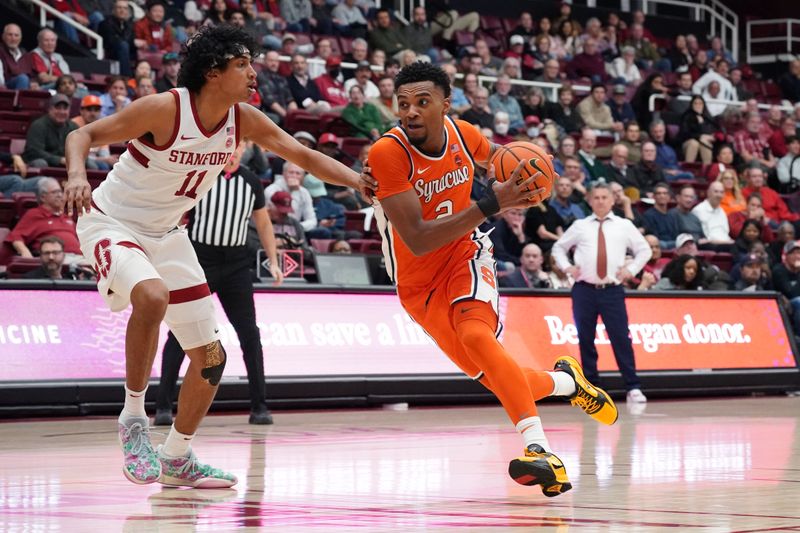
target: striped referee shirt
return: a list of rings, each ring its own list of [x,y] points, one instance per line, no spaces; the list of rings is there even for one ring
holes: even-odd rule
[[[228,176],[224,171],[217,177],[217,181],[207,194],[196,206],[190,214],[188,229],[190,240],[206,245],[226,247],[244,246],[246,242],[248,222],[254,210],[265,207],[266,203],[263,186],[258,178],[247,168],[241,166],[238,170]]]

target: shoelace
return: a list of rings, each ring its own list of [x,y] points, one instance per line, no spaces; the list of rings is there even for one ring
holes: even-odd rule
[[[125,433],[126,439],[130,439],[131,445],[130,453],[133,455],[139,455],[148,442],[148,439],[144,438],[147,435],[149,435],[149,430],[145,428],[141,423],[137,422],[126,428]]]
[[[587,413],[591,414],[600,410],[602,405],[597,399],[589,394],[583,390],[579,390],[573,402],[575,404],[582,408]]]
[[[195,466],[196,462],[196,457],[193,451],[191,451],[189,456],[184,463],[180,467],[176,469],[177,476],[183,475],[186,471],[191,469]]]

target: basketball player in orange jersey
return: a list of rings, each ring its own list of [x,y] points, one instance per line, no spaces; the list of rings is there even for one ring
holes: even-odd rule
[[[371,147],[365,172],[377,181],[376,215],[381,232],[387,269],[396,285],[401,304],[413,319],[421,325],[458,367],[492,391],[498,398],[524,440],[524,456],[510,461],[509,475],[523,485],[540,485],[545,496],[555,496],[572,488],[563,464],[551,451],[534,401],[547,396],[565,396],[599,422],[613,425],[618,415],[611,397],[585,380],[579,363],[569,356],[557,359],[553,373],[521,367],[496,340],[501,328],[497,314],[498,296],[491,240],[476,228],[487,218],[507,209],[528,206],[527,199],[536,193],[527,190],[534,178],[515,184],[524,163],[520,163],[509,180],[501,183],[491,180],[485,196],[474,204],[469,198],[476,165],[485,168],[497,147],[488,142],[472,124],[449,118],[450,88],[448,75],[438,67],[418,62],[404,68],[395,79],[400,121]]]
[[[189,444],[214,398],[226,361],[226,353],[220,343],[214,308],[205,277],[184,228],[177,226],[183,213],[192,209],[212,186],[242,138],[247,138],[333,184],[359,187],[359,176],[340,163],[302,145],[246,102],[257,90],[256,73],[251,64],[258,46],[247,33],[228,25],[202,28],[187,44],[176,90],[140,98],[119,112],[70,133],[66,143],[68,175],[65,198],[69,213],[76,209],[81,217],[76,228],[84,255],[94,259],[99,278],[98,289],[113,312],[132,306],[125,342],[126,358],[125,404],[117,425],[124,456],[123,474],[134,483],[151,483],[195,487],[230,487],[238,481],[234,475],[198,462]],[[144,399],[156,352],[160,323],[164,319],[191,360],[179,397],[177,416],[164,444],[155,451],[151,445]],[[100,186],[93,193],[88,182],[84,162],[91,147],[131,140],[128,147]]]

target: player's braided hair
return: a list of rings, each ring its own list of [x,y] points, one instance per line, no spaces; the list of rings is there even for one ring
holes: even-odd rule
[[[397,75],[395,79],[395,86],[397,90],[401,85],[426,81],[430,81],[443,91],[445,98],[449,97],[451,92],[450,81],[448,74],[439,67],[427,62],[418,61],[403,68]]]
[[[182,62],[178,78],[178,85],[183,86],[194,92],[199,92],[206,82],[205,77],[209,70],[216,68],[224,71],[230,59],[247,54],[254,58],[260,52],[258,43],[251,35],[238,27],[227,24],[203,27],[184,45],[181,52]]]

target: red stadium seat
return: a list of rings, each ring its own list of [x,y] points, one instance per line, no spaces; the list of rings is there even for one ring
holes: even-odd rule
[[[317,137],[319,136],[321,130],[320,119],[315,115],[302,111],[291,111],[287,114],[284,125],[287,132],[294,133],[298,131],[306,131]]]
[[[38,205],[38,202],[34,193],[28,192],[16,192],[11,195],[15,205],[15,213],[18,219],[21,218],[25,211]]]
[[[17,91],[9,90],[0,90],[0,111],[13,111],[15,108],[17,96]]]
[[[14,120],[6,118],[0,118],[0,136],[7,137],[13,139],[24,139],[27,135],[30,122],[26,120]]]
[[[363,146],[370,144],[369,140],[365,138],[351,137],[344,137],[342,140],[341,150],[345,153],[349,155],[354,158],[358,158],[360,152]]]
[[[329,114],[325,113],[320,117],[321,127],[321,131],[326,132],[333,133],[339,137],[346,137],[351,135],[351,125],[339,115]]]
[[[315,252],[322,253],[328,253],[331,245],[336,239],[310,239],[310,243]]]
[[[339,47],[342,55],[345,55],[351,52],[352,48],[352,43],[354,39],[346,37],[338,37]]]
[[[461,30],[455,32],[455,39],[456,43],[459,47],[470,46],[474,44],[475,40],[475,34],[468,31]]]
[[[39,258],[28,258],[15,256],[8,263],[6,269],[6,274],[9,279],[18,279],[24,277],[25,274],[39,267],[41,263]]]
[[[354,231],[364,233],[364,225],[366,217],[366,213],[359,211],[346,211],[345,214],[346,219],[345,222],[345,231]]]
[[[14,199],[0,198],[0,228],[7,228],[11,226],[16,216],[16,205]]]
[[[32,111],[41,115],[47,112],[48,103],[52,95],[47,91],[20,90],[18,94],[16,107],[22,111]]]

